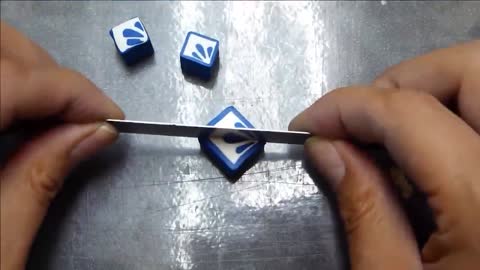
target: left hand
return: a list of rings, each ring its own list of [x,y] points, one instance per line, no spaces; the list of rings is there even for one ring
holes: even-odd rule
[[[72,166],[114,141],[118,134],[113,127],[101,121],[110,118],[122,119],[124,115],[120,108],[99,90],[95,85],[78,72],[60,66],[44,50],[10,26],[2,22],[1,26],[0,107],[0,132],[6,132],[14,124],[19,125],[21,120],[31,120],[36,121],[46,118],[55,118],[60,124],[45,131],[27,142],[0,168],[1,256],[0,269],[24,269],[31,244],[52,200],[62,186],[64,178]]]

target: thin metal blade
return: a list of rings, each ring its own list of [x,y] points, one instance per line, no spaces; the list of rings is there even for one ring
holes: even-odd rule
[[[187,125],[170,123],[152,122],[138,121],[124,120],[108,119],[107,122],[115,127],[120,133],[130,133],[171,136],[190,137],[199,137],[208,135],[215,136],[221,136],[224,134],[230,133],[247,132],[252,135],[257,139],[272,143],[298,144],[302,144],[312,135],[308,132],[286,131],[268,130],[245,128],[224,128],[202,125]]]

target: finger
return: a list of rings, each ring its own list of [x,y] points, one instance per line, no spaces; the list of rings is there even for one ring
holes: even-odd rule
[[[447,219],[441,224],[449,224],[453,222],[461,228],[469,226],[464,217],[471,214],[469,210],[471,201],[464,195],[474,192],[478,189],[478,183],[480,152],[480,141],[477,134],[459,118],[443,106],[434,97],[414,91],[383,91],[366,87],[352,87],[337,90],[329,93],[295,118],[290,125],[290,129],[309,131],[316,135],[331,138],[353,138],[363,142],[383,144],[396,162],[429,198],[429,203],[436,212],[437,219]]]
[[[49,131],[40,137],[35,139],[27,145],[8,162],[0,174],[1,226],[1,269],[23,269],[30,246],[51,201],[62,185],[69,168],[81,160],[89,156],[101,148],[113,142],[117,135],[115,130],[109,124],[67,124]]]
[[[478,266],[480,262],[479,254],[480,250],[478,249],[466,250],[459,250],[453,251],[454,255],[446,256],[440,260],[434,263],[424,263],[424,270],[438,270],[455,269],[470,270],[474,270],[478,269]]]
[[[384,175],[366,155],[348,143],[341,141],[329,141],[314,137],[306,141],[305,148],[312,163],[329,181],[336,192],[341,215],[345,226],[352,269],[357,270],[392,269],[421,269],[420,256],[417,250],[415,239],[406,219]]]
[[[436,97],[444,103],[449,103],[453,102],[456,106],[461,117],[475,130],[480,134],[480,108],[478,104],[480,103],[480,76],[478,76],[480,69],[480,41],[472,42],[449,48],[437,50],[431,53],[405,61],[388,69],[375,80],[374,85],[379,87],[390,88],[417,89],[428,93]]]
[[[2,21],[0,24],[1,37],[0,45],[2,58],[4,57],[12,59],[26,67],[35,67],[56,66],[56,63],[47,52],[32,41],[28,37],[17,31],[13,27]]]
[[[89,122],[103,120],[107,118],[124,118],[123,113],[119,107],[99,90],[95,85],[79,73],[68,69],[53,68],[41,70],[25,71],[20,67],[9,61],[2,60],[1,65],[2,72],[0,94],[1,94],[0,105],[0,130],[5,130],[14,120],[34,119],[43,118],[49,116],[56,116],[64,121],[73,122]]]

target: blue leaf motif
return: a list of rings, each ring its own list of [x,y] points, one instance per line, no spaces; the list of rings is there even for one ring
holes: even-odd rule
[[[134,23],[134,28],[127,28],[123,30],[122,34],[125,39],[126,37],[126,44],[131,47],[136,45],[141,44],[144,42],[143,38],[145,38],[146,34],[142,25],[139,21],[138,21]]]
[[[199,53],[204,57],[202,58],[206,58],[205,50],[204,49],[202,45],[200,44],[196,44],[196,48]]]
[[[251,146],[256,143],[252,141],[254,138],[252,135],[247,132],[241,132],[237,133],[228,133],[223,136],[223,139],[226,143],[231,144],[237,144],[243,142],[245,142],[235,148],[236,154],[240,154],[247,150],[250,146]],[[244,124],[240,122],[237,122],[233,125],[237,128],[247,128]]]
[[[256,142],[253,142],[247,137],[243,134],[229,133],[228,133],[223,136],[223,139],[226,143],[231,144],[237,144],[243,142],[244,142],[235,148],[235,153],[240,154],[247,150],[250,146],[254,144]]]
[[[136,25],[134,26],[142,31],[144,31],[142,24],[138,21],[133,25]]]
[[[195,52],[193,52],[192,55],[200,60],[204,61],[203,60],[203,58],[202,58]]]
[[[243,134],[232,133],[228,133],[223,136],[224,141],[230,144],[233,144],[248,140],[249,140],[249,138],[242,135]]]
[[[202,44],[198,43],[195,46],[196,51],[194,52],[192,52],[192,56],[206,63],[210,62],[212,54],[213,54],[213,49],[212,47],[208,47],[206,51]]]
[[[123,36],[126,38],[134,37],[139,38],[145,37],[144,36],[143,34],[136,31],[137,30],[129,29],[128,28],[123,31]]]
[[[237,122],[233,125],[237,128],[246,128],[246,127],[243,123],[239,122]]]
[[[141,43],[143,42],[139,39],[128,39],[127,41],[127,45],[131,46],[136,45]]]
[[[236,148],[236,153],[239,154],[240,154],[245,151],[252,145],[255,143],[251,142],[248,142],[250,143],[246,143],[241,145]]]

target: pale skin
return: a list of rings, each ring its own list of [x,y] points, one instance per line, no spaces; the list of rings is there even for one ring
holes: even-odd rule
[[[347,237],[351,268],[357,270],[388,269],[424,269],[429,270],[476,269],[480,262],[480,40],[440,50],[403,62],[386,70],[370,85],[347,87],[333,90],[297,116],[290,124],[290,129],[308,131],[316,135],[305,143],[305,151],[314,166],[329,182],[336,194]],[[1,67],[0,132],[7,132],[14,126],[22,125],[23,120],[38,121],[55,118],[58,124],[32,138],[2,165],[0,173],[1,201],[1,270],[24,269],[30,247],[52,199],[60,190],[68,170],[115,140],[117,133],[114,128],[102,121],[108,118],[124,118],[122,110],[81,74],[58,65],[44,50],[7,24],[1,23]],[[367,154],[350,142],[382,143],[396,163],[427,196],[438,227],[422,250],[418,249],[411,229],[397,202],[391,194],[391,179],[377,167]],[[451,111],[445,104],[455,104],[455,112]]]

